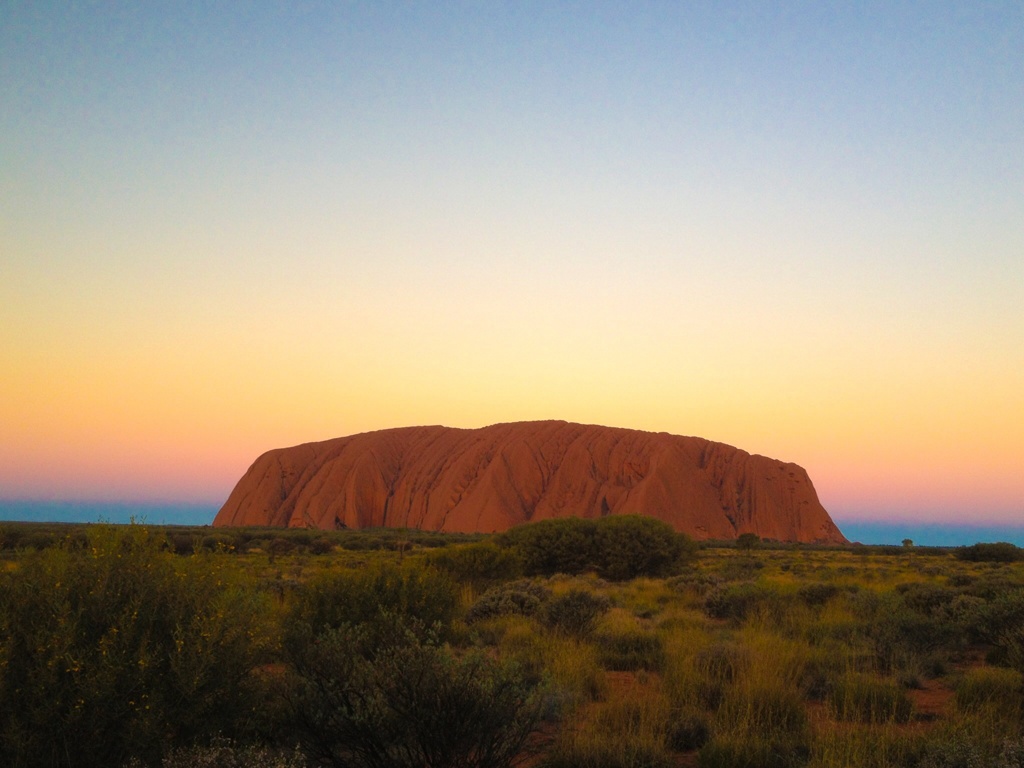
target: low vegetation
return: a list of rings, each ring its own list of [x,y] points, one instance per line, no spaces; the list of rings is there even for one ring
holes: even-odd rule
[[[1021,768],[1024,764],[1024,563],[1016,546],[1001,544],[959,548],[794,546],[752,539],[699,546],[653,520],[614,517],[596,521],[545,521],[489,538],[403,531],[321,531],[0,524],[0,765],[22,768],[364,767],[505,768],[736,767]]]

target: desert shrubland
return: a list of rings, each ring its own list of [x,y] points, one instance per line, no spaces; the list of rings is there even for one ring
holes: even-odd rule
[[[70,766],[480,766],[809,766],[813,768],[1019,766],[1024,750],[1024,564],[997,550],[856,547],[694,545],[659,527],[627,520],[607,527],[558,521],[489,538],[381,531],[179,530],[137,526],[0,527],[0,763],[18,768]]]

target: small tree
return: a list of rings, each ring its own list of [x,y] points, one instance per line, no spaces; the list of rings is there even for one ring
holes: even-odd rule
[[[438,643],[437,635],[415,627],[398,630],[385,644],[364,626],[346,625],[320,633],[312,643],[306,644],[295,658],[291,698],[294,717],[305,752],[323,764],[347,768],[507,768],[515,762],[540,721],[542,700],[535,683],[527,679],[516,667],[475,652],[460,656]]]
[[[736,540],[736,544],[739,549],[748,551],[757,547],[760,542],[760,538],[754,533],[747,532],[739,535]]]
[[[913,547],[914,543],[912,539],[908,538],[904,538],[902,541],[902,546],[905,548],[909,548]]]

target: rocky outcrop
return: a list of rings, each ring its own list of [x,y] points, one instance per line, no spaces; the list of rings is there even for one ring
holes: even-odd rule
[[[819,501],[808,475],[801,467],[700,438],[552,421],[501,424],[471,430],[432,426],[384,430],[269,451],[258,458],[236,486],[214,521],[215,526],[259,525],[321,528],[403,527],[453,532],[496,532],[524,522],[570,516],[594,518],[606,515],[639,514],[658,518],[698,539],[729,539],[748,532],[779,541],[837,543],[846,541]]]

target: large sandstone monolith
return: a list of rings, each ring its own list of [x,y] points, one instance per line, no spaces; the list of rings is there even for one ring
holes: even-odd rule
[[[397,527],[454,532],[496,532],[524,522],[567,516],[594,518],[606,515],[638,514],[655,517],[698,539],[730,539],[748,531],[763,538],[795,542],[843,543],[843,536],[820,503],[808,475],[801,467],[700,438],[552,421],[499,424],[475,430],[430,426],[384,430],[269,451],[258,458],[238,483],[213,522],[216,527],[246,525],[333,528]]]

